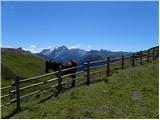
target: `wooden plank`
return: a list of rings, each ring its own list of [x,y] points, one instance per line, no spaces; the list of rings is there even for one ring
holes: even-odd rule
[[[54,78],[46,81],[39,82],[34,84],[32,84],[28,86],[21,87],[20,90],[28,89],[33,87],[41,85],[47,83],[52,82],[58,80],[58,78]]]
[[[6,94],[2,96],[1,95],[0,99],[2,99],[10,96],[10,94]]]
[[[83,78],[84,78],[84,75],[78,77],[76,77],[76,80]]]
[[[102,62],[106,62],[106,60],[96,60],[98,61],[93,61],[89,63],[92,64]]]
[[[11,88],[13,86],[4,86],[6,87],[2,87],[1,90],[3,90]]]
[[[82,65],[80,66],[79,66],[68,68],[62,70],[60,71],[65,71],[77,68],[80,68],[84,66]]]
[[[33,80],[39,79],[47,76],[52,75],[56,73],[58,73],[58,71],[54,72],[42,75],[34,77],[21,80],[20,79],[20,83],[25,82],[27,82]]]
[[[11,101],[0,106],[0,108],[3,108],[8,106],[16,102],[18,100],[15,99],[11,99],[13,100],[9,100]]]
[[[107,65],[108,64],[103,64],[105,65],[93,66],[95,67],[90,67],[90,69],[93,69],[103,67]]]
[[[116,57],[118,58],[113,58],[110,60],[121,60],[121,57]]]
[[[120,61],[114,61],[116,62],[111,62],[108,64],[112,65],[120,63]]]
[[[106,70],[98,70],[100,71],[96,71],[89,73],[92,74],[99,73],[100,72],[104,72]]]
[[[25,95],[21,96],[20,99],[21,100],[25,98],[36,94],[42,92],[46,90],[57,86],[57,85],[57,84],[44,89],[35,91]]]

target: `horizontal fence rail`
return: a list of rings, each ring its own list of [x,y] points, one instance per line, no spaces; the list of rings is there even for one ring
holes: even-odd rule
[[[115,58],[111,58],[109,57],[104,60],[90,61],[85,62],[83,65],[78,66],[65,69],[62,69],[60,66],[58,71],[53,72],[45,74],[30,78],[20,80],[19,78],[16,78],[16,81],[10,85],[1,88],[1,91],[8,90],[9,90],[7,94],[2,95],[0,98],[3,99],[10,97],[10,98],[9,102],[7,102],[0,106],[1,108],[5,108],[10,105],[14,103],[16,103],[17,107],[16,108],[18,111],[20,108],[20,101],[21,101],[30,96],[40,93],[44,91],[52,88],[56,88],[57,93],[60,93],[62,86],[63,85],[69,82],[68,80],[65,81],[61,80],[70,76],[72,79],[72,87],[76,86],[75,85],[76,80],[84,78],[86,79],[86,83],[88,86],[91,82],[90,76],[97,73],[105,72],[106,76],[110,76],[113,69],[112,66],[116,65],[120,65],[119,68],[120,69],[125,69],[125,65],[130,65],[134,67],[136,66],[137,62],[143,65],[144,61],[149,62],[157,57],[159,57],[159,47],[155,47],[153,48],[148,50],[143,53],[143,52],[140,54],[135,53],[132,55],[128,56],[128,55]],[[19,94],[23,91],[23,90],[32,88],[38,86],[42,86],[40,85],[48,83],[56,81],[55,82],[56,84],[50,86],[45,88],[33,91],[24,95]],[[24,83],[46,77],[51,75],[55,75],[58,76],[51,79],[34,83],[21,87],[20,85]],[[63,72],[71,70],[76,68],[77,72],[73,73],[65,74],[63,76]],[[94,71],[91,70],[96,68],[100,68],[102,69],[97,69]],[[117,66],[116,68],[115,66],[114,70],[118,70]],[[74,78],[75,77],[72,77],[77,75],[81,75]],[[12,99],[14,94],[14,99]],[[124,61],[128,61],[127,63]],[[78,69],[82,69],[80,70],[78,71]]]
[[[0,97],[1,99],[4,98],[11,96],[9,95],[11,94],[6,94]]]
[[[28,82],[29,81],[38,79],[51,75],[58,73],[60,71],[55,71],[57,72],[54,72],[42,75],[30,78],[26,79],[20,80],[20,84],[22,82]]]
[[[21,96],[20,99],[22,100],[27,97],[32,96],[36,94],[44,91],[48,89],[53,88],[57,86],[57,85],[57,84],[50,87],[40,90],[35,91],[25,95]]]
[[[90,69],[100,68],[106,66],[108,64],[103,64],[105,65],[93,66],[95,67],[90,67]]]
[[[94,73],[104,72],[104,70],[97,70],[99,71],[91,72],[89,73],[91,74],[96,74]]]
[[[76,81],[78,79],[84,78],[84,75],[78,77],[76,77]]]
[[[81,66],[71,67],[72,68],[63,69],[62,72],[65,71],[73,69],[77,68],[76,69],[84,67],[83,66],[82,64]]]
[[[6,87],[2,87],[1,90],[3,90],[11,88],[13,86],[4,86]]]
[[[107,62],[107,60],[100,60],[91,62],[89,63],[92,64],[102,62]]]
[[[121,62],[122,61],[119,61],[110,63],[112,65],[116,64]]]

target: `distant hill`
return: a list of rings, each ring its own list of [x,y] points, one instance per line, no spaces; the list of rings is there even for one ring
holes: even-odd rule
[[[119,57],[123,55],[129,55],[133,53],[129,52],[114,52],[106,50],[101,49],[100,51],[96,50],[86,51],[78,48],[70,49],[63,45],[64,46],[60,46],[52,50],[50,49],[45,49],[43,50],[39,53],[37,55],[44,57],[47,59],[53,60],[59,62],[65,62],[70,60],[74,60],[78,62],[80,64],[81,64],[88,60],[93,61],[97,60],[101,60],[106,59],[106,57],[110,56],[112,58]]]

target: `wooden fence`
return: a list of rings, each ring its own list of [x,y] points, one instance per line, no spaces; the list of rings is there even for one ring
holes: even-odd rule
[[[59,66],[59,71],[57,71],[50,73],[34,77],[21,80],[20,79],[19,77],[16,77],[15,82],[14,82],[9,86],[3,87],[2,86],[1,91],[8,89],[11,89],[8,94],[1,96],[1,100],[2,99],[9,97],[10,97],[10,101],[2,105],[1,104],[1,108],[4,108],[14,103],[16,103],[16,109],[19,110],[20,110],[20,105],[21,101],[28,97],[36,94],[48,89],[52,88],[56,88],[57,93],[61,93],[60,92],[62,89],[62,85],[66,83],[68,81],[64,81],[63,83],[62,79],[74,74],[61,75],[63,74],[60,74],[64,71],[75,68],[83,68],[85,69],[76,72],[75,74],[77,75],[83,73],[82,75],[73,79],[74,83],[73,87],[78,79],[85,78],[86,78],[86,85],[88,85],[89,86],[91,82],[91,75],[96,73],[104,71],[105,70],[97,70],[93,72],[90,71],[93,69],[98,68],[106,66],[105,69],[106,76],[110,76],[112,70],[110,66],[115,64],[119,64],[121,69],[125,69],[125,61],[128,60],[129,60],[132,67],[135,67],[135,63],[138,62],[142,65],[143,65],[144,61],[149,62],[152,60],[155,60],[158,56],[159,58],[159,46],[156,47],[155,47],[146,51],[145,50],[145,55],[141,54],[138,56],[137,57],[136,53],[131,56],[123,56],[118,58],[114,58],[112,59],[109,57],[108,56],[106,60],[92,61],[93,62],[88,61],[85,63],[83,65],[62,70],[61,66],[60,68]],[[36,86],[40,86],[40,85],[52,82],[57,80],[57,84],[55,84],[44,89],[40,89],[30,93],[24,94],[26,95],[21,95],[21,91],[27,89],[32,88]],[[21,87],[21,84],[25,83],[30,81],[37,80],[44,77],[53,75],[58,73],[58,77],[55,77],[52,79],[47,80],[39,82],[29,85]],[[98,63],[102,63],[102,62],[106,64],[95,66],[93,66],[93,64]],[[13,94],[16,97],[12,98]],[[111,62],[111,61],[115,61],[116,62]]]

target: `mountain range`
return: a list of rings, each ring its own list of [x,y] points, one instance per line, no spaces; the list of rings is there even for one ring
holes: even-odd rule
[[[123,52],[121,51],[115,52],[102,49],[100,50],[93,50],[87,51],[82,49],[76,48],[74,48],[70,49],[63,45],[64,46],[60,46],[54,49],[44,49],[39,53],[35,54],[39,56],[40,56],[49,60],[52,60],[58,62],[65,62],[70,60],[74,60],[75,61],[79,64],[81,64],[88,60],[93,61],[98,60],[102,60],[107,58],[108,56],[112,58],[119,57],[123,55],[127,55],[125,56],[132,54],[131,52]]]

